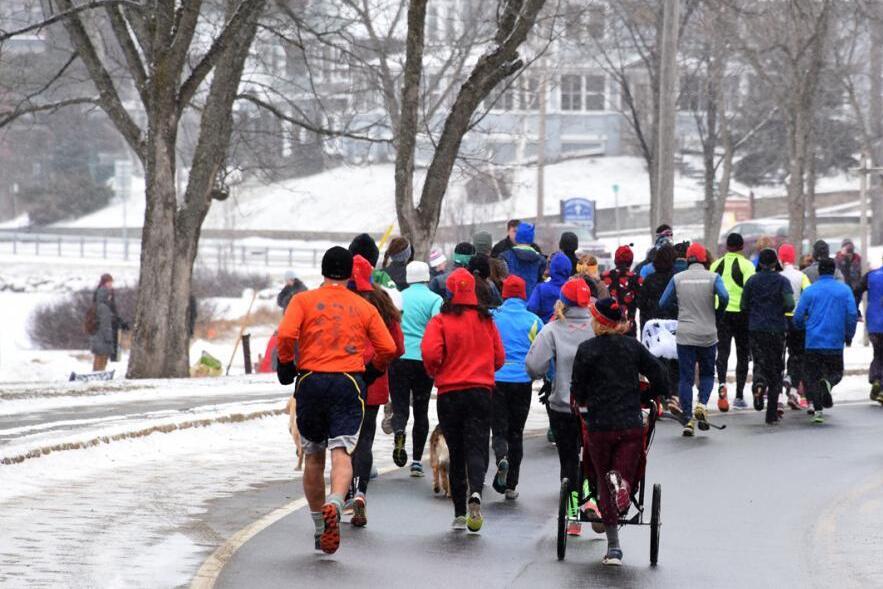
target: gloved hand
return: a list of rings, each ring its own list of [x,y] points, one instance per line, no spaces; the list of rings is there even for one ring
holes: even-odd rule
[[[539,398],[540,402],[544,405],[548,405],[550,395],[552,391],[552,385],[551,381],[544,380],[541,388],[539,392]]]
[[[365,369],[363,376],[366,386],[370,386],[379,378],[386,372],[381,370],[380,370],[373,365],[372,363],[368,363]]]
[[[851,347],[853,342],[853,339],[851,338],[847,338],[845,341],[845,343],[847,347]]]
[[[278,363],[277,368],[277,377],[281,385],[289,385],[293,383],[297,374],[297,370],[293,361],[288,363]]]

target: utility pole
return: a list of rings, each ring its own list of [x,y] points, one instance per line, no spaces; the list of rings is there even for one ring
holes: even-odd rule
[[[659,110],[657,114],[658,128],[658,140],[656,152],[657,164],[657,176],[656,189],[657,207],[652,207],[656,212],[656,218],[652,220],[654,226],[664,223],[672,223],[674,210],[674,156],[676,148],[677,86],[677,61],[680,0],[664,0],[663,23],[660,55],[659,100]]]
[[[544,63],[541,69],[541,75],[539,87],[539,110],[538,133],[537,158],[537,209],[536,222],[537,228],[544,223],[544,178],[546,129],[547,101],[547,71]]]

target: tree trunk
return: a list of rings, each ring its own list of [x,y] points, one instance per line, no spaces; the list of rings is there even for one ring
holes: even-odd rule
[[[811,145],[808,149],[808,153],[806,179],[805,187],[806,193],[806,204],[805,208],[806,214],[806,219],[805,234],[810,244],[814,243],[817,237],[816,202],[815,200],[817,175],[816,170],[816,159],[813,139],[815,134],[813,133],[808,141]]]
[[[883,23],[878,19],[882,16],[879,5],[875,3],[875,18],[869,19],[869,26],[871,30],[871,39],[869,63],[870,92],[869,97],[869,132],[872,138],[872,145],[869,152],[874,157],[873,166],[879,166],[883,160],[883,77]],[[874,245],[883,243],[883,190],[881,186],[881,179],[879,175],[875,174],[870,177],[870,198],[872,217],[871,225],[872,235],[871,240]]]
[[[805,213],[804,183],[806,148],[805,136],[806,116],[799,103],[792,106],[793,110],[788,117],[789,176],[788,187],[789,238],[799,251],[804,235]]]

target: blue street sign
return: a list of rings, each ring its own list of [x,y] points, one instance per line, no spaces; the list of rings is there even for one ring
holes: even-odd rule
[[[573,198],[562,201],[562,221],[565,223],[570,223],[586,227],[588,230],[593,231],[595,226],[595,202],[584,198]]]

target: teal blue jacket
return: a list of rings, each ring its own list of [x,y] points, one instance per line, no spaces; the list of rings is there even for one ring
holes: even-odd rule
[[[440,312],[442,304],[442,298],[430,290],[426,283],[416,283],[411,285],[402,292],[403,306],[401,327],[404,334],[405,346],[405,353],[401,358],[405,359],[422,361],[421,345],[426,326],[431,318]]]

